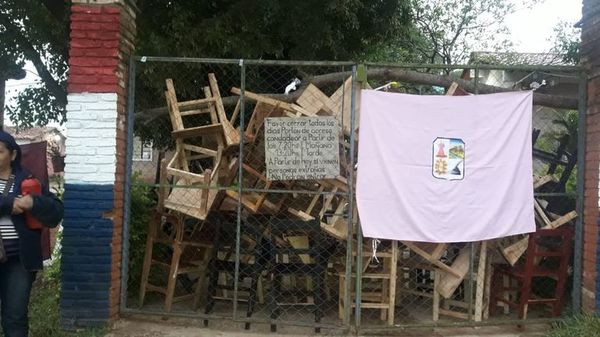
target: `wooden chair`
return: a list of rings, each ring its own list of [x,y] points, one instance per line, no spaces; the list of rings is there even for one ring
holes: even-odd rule
[[[397,265],[399,254],[398,245],[398,241],[391,241],[389,248],[377,253],[377,257],[380,261],[380,267],[370,270],[369,265],[373,259],[372,251],[363,246],[363,266],[361,276],[362,291],[360,308],[369,309],[376,309],[380,310],[380,319],[387,322],[390,326],[394,324],[396,291],[397,269]],[[350,303],[345,303],[345,283],[346,275],[343,271],[339,273],[339,318],[343,319],[345,307],[349,305],[354,308],[356,305],[356,293],[352,284],[350,297]],[[356,270],[353,270],[351,276],[354,284],[356,277]]]
[[[433,297],[433,321],[437,321],[440,315],[444,315],[465,320],[482,321],[484,316],[489,297],[489,282],[490,266],[487,247],[488,243],[487,240],[477,244],[479,248],[478,260],[476,270],[469,272],[469,264],[470,248],[467,246],[462,249],[453,264],[456,271],[461,270],[465,271],[465,275],[461,278],[455,276],[440,270],[435,270]],[[474,286],[474,296],[473,301],[470,305],[468,299],[473,289]],[[457,289],[463,289],[463,293],[456,297]]]
[[[564,226],[556,229],[540,229],[529,235],[528,244],[525,260],[513,266],[502,264],[494,264],[493,269],[492,295],[491,299],[492,311],[496,311],[498,303],[505,307],[505,311],[510,307],[517,308],[520,319],[526,318],[528,305],[539,304],[548,305],[552,310],[552,316],[559,316],[563,306],[566,282],[568,276],[567,272],[571,257],[572,251],[573,230],[572,226]],[[555,283],[553,295],[549,297],[536,293],[534,280],[540,281],[540,279]]]
[[[239,136],[226,118],[214,73],[209,75],[210,86],[204,87],[205,98],[191,101],[178,102],[172,79],[167,79],[165,95],[172,125],[172,136],[175,141],[176,149],[174,156],[168,163],[166,169],[161,171],[164,175],[161,180],[161,184],[166,184],[169,179],[176,188],[169,190],[169,194],[165,196],[164,207],[202,220],[205,219],[220,191],[214,188],[219,180],[218,176],[226,161],[223,154],[226,148],[239,144]],[[188,121],[190,116],[197,118],[192,122],[184,122],[184,116]],[[208,124],[200,122],[203,118]]]
[[[232,297],[227,296],[227,292],[234,291],[236,248],[236,220],[234,215],[222,221],[216,229],[213,253],[208,268],[209,279],[205,312],[206,316],[211,313],[216,301],[233,301]],[[268,261],[267,253],[268,248],[263,241],[263,229],[258,218],[251,217],[241,224],[240,262],[238,272],[238,293],[248,293],[246,298],[238,296],[238,301],[247,302],[246,318],[251,318],[257,299],[259,285],[262,285],[261,278],[262,271],[266,269]],[[250,323],[246,321],[245,326],[246,331],[250,328]],[[245,279],[250,279],[250,286],[244,284]],[[204,325],[208,326],[208,319],[204,319]]]
[[[307,203],[296,202],[287,208],[287,212],[305,221],[310,221],[316,219],[320,220],[321,229],[330,236],[342,242],[346,242],[348,234],[348,221],[343,215],[347,207],[347,198],[343,193],[347,192],[348,187],[345,179],[340,177],[335,179],[321,180],[314,182],[314,190],[319,193],[305,196],[309,199]],[[304,204],[305,207],[299,207]]]
[[[327,265],[330,253],[328,252],[329,244],[322,233],[318,220],[306,221],[287,219],[270,219],[269,226],[271,233],[270,247],[271,251],[269,255],[271,259],[269,276],[272,281],[269,296],[269,304],[271,320],[271,331],[276,332],[277,326],[274,322],[281,315],[283,307],[299,307],[312,308],[316,324],[320,323],[324,313],[324,308],[326,301],[325,282]],[[288,275],[309,278],[313,285],[304,289],[298,287],[286,290],[282,289],[283,278]],[[286,241],[286,237],[297,237],[306,236],[307,240],[304,248]],[[320,332],[320,327],[315,327],[315,332]]]
[[[165,301],[164,308],[166,312],[170,312],[174,302],[185,300],[193,296],[194,301],[193,308],[197,307],[207,265],[209,261],[212,243],[201,233],[204,223],[196,218],[168,208],[166,204],[171,193],[167,176],[167,161],[163,159],[160,166],[159,177],[160,185],[157,192],[158,196],[157,206],[151,219],[148,228],[139,294],[139,305],[143,306],[146,293],[150,291],[158,292],[165,295]],[[179,296],[175,295],[176,287],[179,277],[188,274],[198,276],[195,291]],[[150,283],[150,275],[153,265],[167,270],[166,287]],[[160,257],[155,248],[158,244],[168,253]]]
[[[193,228],[199,224],[198,220],[176,213],[172,213],[156,210],[150,222],[147,237],[139,295],[139,306],[143,306],[145,298],[147,292],[158,292],[165,295],[164,311],[170,313],[173,303],[193,298],[194,300],[193,306],[196,307],[198,302],[202,285],[212,246],[209,240],[203,240],[200,234],[200,227]],[[185,293],[176,296],[176,287],[185,275],[196,277],[196,287]],[[153,265],[168,271],[164,280],[167,286],[150,283],[150,274]],[[164,254],[157,254],[156,245],[162,245]]]

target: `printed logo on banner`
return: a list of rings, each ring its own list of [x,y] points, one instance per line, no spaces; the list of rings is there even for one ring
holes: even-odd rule
[[[461,180],[464,178],[465,156],[465,144],[462,139],[439,137],[433,141],[432,154],[432,173],[435,178],[447,180]]]

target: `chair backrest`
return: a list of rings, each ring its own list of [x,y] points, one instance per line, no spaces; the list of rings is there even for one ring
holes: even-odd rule
[[[296,219],[281,219],[273,217],[269,221],[269,226],[271,233],[271,246],[273,256],[283,254],[301,256],[309,255],[313,263],[321,263],[327,260],[328,256],[327,251],[327,243],[326,238],[323,234],[320,227],[320,222],[316,219],[307,221]],[[300,237],[305,235],[308,239],[308,247],[294,247],[294,243],[286,241],[286,238],[295,237]]]
[[[572,252],[572,248],[574,232],[573,227],[569,225],[565,225],[558,228],[550,229],[539,229],[535,232],[529,235],[529,239],[525,262],[525,269],[529,270],[539,263],[540,259],[551,260],[556,260],[551,264],[558,273],[566,273]]]

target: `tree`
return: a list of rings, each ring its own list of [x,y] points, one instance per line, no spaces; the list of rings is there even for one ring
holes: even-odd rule
[[[139,0],[138,4],[141,13],[138,17],[138,51],[143,54],[173,56],[239,58],[249,58],[315,60],[347,60],[366,47],[396,35],[403,35],[410,23],[409,0],[387,0],[377,1],[355,0],[246,0],[212,1],[183,0],[175,1],[151,0]]]
[[[554,27],[554,36],[550,40],[553,44],[552,52],[563,55],[563,61],[574,64],[578,64],[580,60],[581,28],[575,27],[571,22],[561,21]]]
[[[410,24],[409,0],[383,0],[374,2],[365,0],[236,0],[223,1],[191,0],[165,1],[161,0],[137,0],[140,12],[137,16],[138,35],[137,54],[147,55],[234,58],[297,59],[351,59],[358,51],[397,35],[401,35]],[[11,55],[8,61],[0,60],[0,74],[6,73],[13,63],[20,69],[26,59],[34,64],[42,82],[39,86],[30,88],[20,93],[15,104],[7,110],[12,120],[23,126],[43,125],[52,120],[65,122],[66,88],[66,74],[68,55],[68,2],[56,0],[5,0],[0,3],[0,50],[6,55]],[[159,69],[147,66],[139,76],[140,91],[148,93],[148,97],[162,97],[163,83],[169,67]],[[198,70],[192,67],[182,68],[181,72]],[[194,83],[192,77],[181,84]]]
[[[138,34],[137,54],[144,55],[213,58],[294,60],[350,60],[365,49],[379,44],[396,36],[405,36],[411,24],[409,0],[384,0],[378,1],[356,0],[246,0],[212,1],[184,0],[173,1],[153,0],[139,0],[138,5],[141,12],[137,20]],[[206,83],[208,73],[215,73],[222,90],[240,86],[240,67],[236,64],[230,65],[216,64],[146,62],[137,65],[136,82],[136,113],[164,105],[165,78],[173,79],[179,100],[195,99],[201,96],[201,89]],[[340,71],[339,67],[305,68],[262,65],[246,67],[246,89],[258,92],[282,92],[294,77],[306,78],[314,73]],[[136,130],[142,137],[151,137],[158,143],[153,126],[143,131],[137,123]]]
[[[421,62],[449,64],[458,64],[467,62],[470,53],[477,50],[496,51],[509,51],[513,45],[509,38],[509,31],[504,21],[506,16],[512,13],[517,9],[512,1],[508,0],[450,0],[446,1],[428,0],[412,0],[412,6],[414,21],[418,32],[412,35],[411,46],[416,53],[414,57]],[[519,5],[523,7],[530,6],[541,0],[524,0]]]
[[[3,76],[0,80],[3,84],[9,77],[5,74],[20,70],[23,76],[22,68],[26,60],[32,62],[41,80],[40,84],[26,89],[19,93],[15,105],[7,107],[7,112],[12,121],[18,121],[20,125],[31,126],[35,124],[44,125],[53,120],[63,122],[65,117],[66,95],[66,77],[68,50],[68,8],[63,1],[49,0],[5,0],[0,3],[0,49],[4,55],[0,60],[0,72]]]

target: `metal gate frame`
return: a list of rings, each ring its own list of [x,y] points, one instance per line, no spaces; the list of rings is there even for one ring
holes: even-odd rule
[[[250,65],[307,66],[332,66],[351,67],[352,84],[351,111],[351,130],[354,130],[356,102],[353,89],[359,84],[357,80],[357,69],[363,67],[383,67],[439,69],[473,69],[475,73],[475,94],[478,94],[479,83],[477,74],[484,69],[502,70],[553,71],[565,71],[573,73],[579,78],[579,98],[578,115],[576,211],[579,215],[576,220],[575,233],[572,300],[572,315],[581,312],[581,285],[582,271],[584,178],[586,135],[585,136],[586,114],[586,96],[587,82],[582,67],[560,66],[522,66],[488,65],[477,64],[473,65],[400,64],[338,62],[276,61],[233,59],[219,59],[164,57],[130,56],[129,67],[127,113],[127,157],[125,176],[124,201],[124,223],[122,251],[120,312],[126,314],[140,314],[165,316],[165,312],[135,309],[127,306],[128,293],[127,284],[129,271],[128,266],[129,256],[131,184],[134,128],[134,112],[137,62],[183,62],[237,65],[241,68],[240,84],[241,88],[241,113],[244,117],[245,110],[243,102],[246,88],[246,67]],[[361,321],[361,277],[357,276],[356,289],[355,318],[351,320],[351,306],[345,306],[344,318],[341,326],[290,321],[277,321],[284,324],[313,327],[319,326],[325,328],[361,333],[370,331],[399,330],[410,328],[457,326],[465,326],[469,327],[494,325],[515,324],[522,321],[513,319],[499,320],[490,320],[483,322],[422,323],[416,324],[399,324],[392,326],[362,326]],[[352,248],[352,227],[354,203],[354,191],[351,183],[349,183],[348,199],[350,203],[348,215],[348,235],[346,243],[345,291],[345,302],[349,304],[351,288]],[[237,305],[240,244],[240,233],[242,204],[238,202],[237,207],[236,260],[233,310],[231,319],[235,321],[269,323],[262,320],[247,319],[239,316]],[[205,318],[205,315],[198,313],[172,313],[168,315],[192,318]],[[350,163],[355,163],[354,152],[354,131],[350,137]],[[358,271],[362,262],[361,250],[357,250],[355,263]],[[553,321],[557,319],[528,319],[527,322],[540,323]],[[567,193],[545,193],[537,196],[565,196]],[[238,165],[238,178],[243,176],[242,166]],[[357,238],[358,242],[362,242],[362,234],[359,227]],[[243,191],[242,184],[238,184],[238,192],[241,197]],[[240,145],[240,161],[244,150],[243,141]],[[353,180],[353,170],[349,171],[349,182]],[[240,131],[242,137],[244,125],[242,117]],[[471,250],[471,268],[473,264],[473,250]]]

